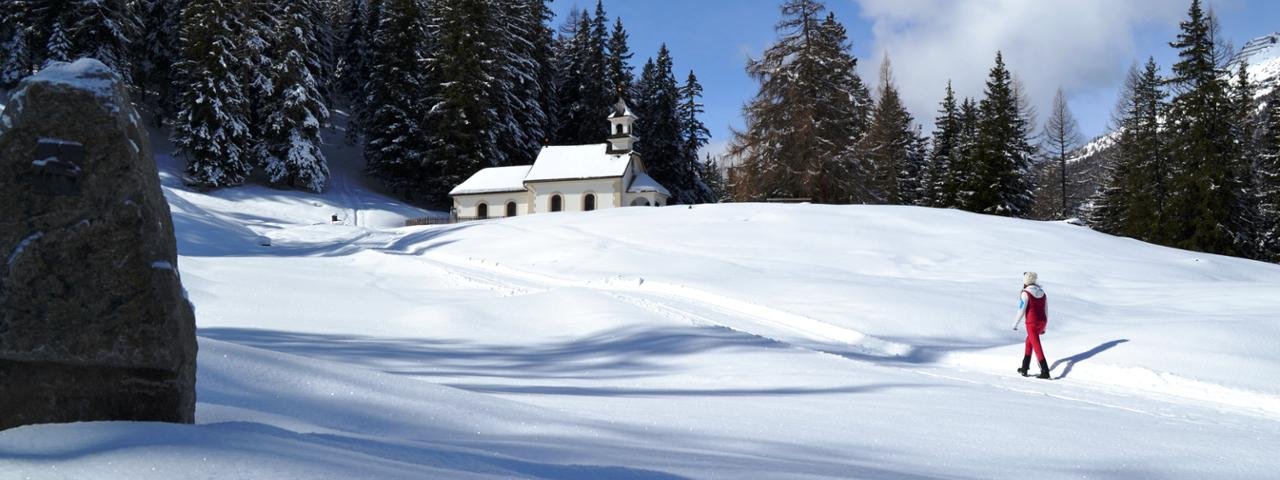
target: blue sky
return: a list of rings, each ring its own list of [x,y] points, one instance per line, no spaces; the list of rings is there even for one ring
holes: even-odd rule
[[[949,77],[961,96],[979,96],[996,49],[1004,50],[1008,64],[1027,87],[1031,99],[1041,112],[1047,111],[1055,90],[1062,85],[1086,138],[1105,132],[1119,86],[1129,65],[1153,55],[1166,72],[1175,54],[1167,45],[1173,38],[1191,0],[827,0],[826,5],[848,28],[864,81],[874,86],[882,57],[887,52],[894,67],[894,77],[909,107],[927,132],[932,131],[933,112]],[[730,135],[730,127],[742,127],[741,108],[757,89],[743,69],[748,55],[759,55],[775,38],[773,27],[779,18],[779,0],[603,0],[609,17],[621,17],[630,34],[637,68],[665,42],[673,52],[678,80],[694,69],[705,88],[706,121],[714,136],[711,150],[719,150]],[[1206,2],[1221,18],[1225,36],[1239,46],[1253,37],[1280,31],[1280,2],[1265,0],[1219,0]],[[572,7],[594,9],[595,0],[553,0],[557,26]]]

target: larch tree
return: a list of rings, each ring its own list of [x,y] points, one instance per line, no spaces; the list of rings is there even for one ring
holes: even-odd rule
[[[1069,199],[1067,154],[1079,146],[1082,139],[1077,120],[1070,110],[1063,89],[1059,87],[1055,95],[1051,109],[1045,123],[1042,137],[1044,142],[1043,151],[1049,154],[1057,164],[1058,178],[1053,179],[1058,187],[1057,195],[1060,201],[1060,208],[1059,218],[1068,218],[1073,215],[1069,207]]]
[[[818,203],[846,203],[867,201],[871,199],[862,176],[857,144],[865,130],[868,113],[869,95],[856,72],[856,59],[852,56],[845,31],[833,15],[821,16],[826,7],[814,0],[789,0],[781,6],[782,18],[775,27],[778,39],[761,57],[748,61],[747,72],[759,85],[759,90],[743,109],[747,127],[735,133],[727,151],[737,164],[734,182],[737,199],[755,200],[773,197],[806,198]]]

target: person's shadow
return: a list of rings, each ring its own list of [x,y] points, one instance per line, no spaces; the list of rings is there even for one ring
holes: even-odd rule
[[[1102,352],[1110,349],[1122,343],[1128,342],[1128,339],[1111,340],[1087,351],[1072,356],[1059,359],[1050,367],[1050,371],[1056,370],[1059,365],[1065,364],[1064,371],[1054,379],[1061,379],[1067,377],[1076,363],[1090,358]]]

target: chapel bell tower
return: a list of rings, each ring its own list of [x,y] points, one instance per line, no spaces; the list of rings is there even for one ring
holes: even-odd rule
[[[619,98],[612,113],[608,119],[610,123],[610,134],[608,138],[609,146],[609,152],[613,154],[631,153],[635,139],[633,131],[633,125],[636,118],[623,99]]]

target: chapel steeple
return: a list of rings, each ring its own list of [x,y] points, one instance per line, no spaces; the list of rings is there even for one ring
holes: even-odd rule
[[[620,97],[614,107],[613,112],[608,118],[610,123],[609,152],[615,154],[631,153],[635,140],[633,127],[636,117],[624,100]]]

